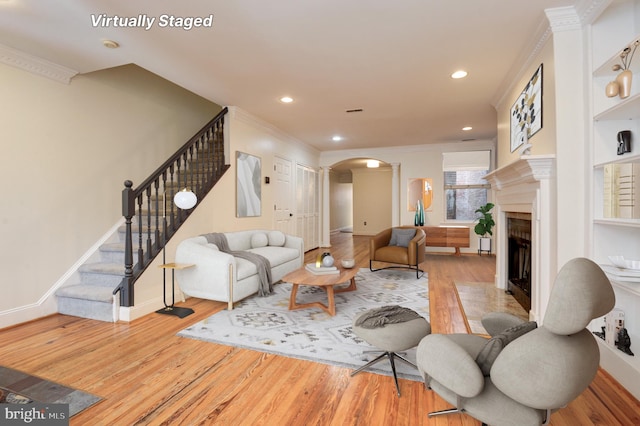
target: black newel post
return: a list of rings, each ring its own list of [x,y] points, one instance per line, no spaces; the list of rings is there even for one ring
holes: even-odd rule
[[[133,182],[128,180],[124,182],[125,188],[122,193],[122,213],[125,218],[126,233],[125,238],[125,275],[120,286],[120,305],[126,307],[134,306],[133,270],[132,230],[132,219],[135,214],[135,197],[132,188]]]

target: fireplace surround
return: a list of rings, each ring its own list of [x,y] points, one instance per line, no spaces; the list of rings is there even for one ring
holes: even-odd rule
[[[494,211],[497,221],[494,237],[496,249],[496,287],[509,290],[509,233],[507,228],[508,218],[530,218],[531,227],[528,246],[530,259],[526,271],[527,278],[530,282],[529,306],[528,310],[530,319],[541,323],[547,305],[552,284],[557,272],[556,215],[555,155],[523,155],[519,159],[488,174],[486,179],[491,185],[495,207]]]

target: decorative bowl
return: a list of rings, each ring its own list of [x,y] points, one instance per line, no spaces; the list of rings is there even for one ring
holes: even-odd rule
[[[355,265],[355,260],[353,259],[342,259],[341,262],[342,267],[348,269],[353,268]]]

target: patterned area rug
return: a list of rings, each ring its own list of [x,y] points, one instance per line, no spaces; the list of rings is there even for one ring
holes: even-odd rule
[[[72,416],[78,413],[101,400],[101,398],[94,395],[34,376],[6,367],[0,366],[0,389],[4,390],[4,402],[14,404],[28,404],[33,402],[40,403],[65,404],[69,404],[69,415]]]
[[[490,312],[503,312],[510,313],[528,321],[528,314],[512,295],[507,294],[504,290],[496,288],[493,283],[477,282],[455,282],[456,288],[466,317],[473,334],[488,334],[482,325],[481,320],[484,315]]]
[[[275,284],[275,293],[267,297],[253,296],[238,303],[232,311],[224,310],[180,332],[179,336],[244,348],[354,369],[374,358],[378,354],[363,354],[363,351],[376,349],[357,337],[352,331],[352,320],[361,312],[377,307],[389,305],[399,305],[413,309],[425,318],[429,319],[428,285],[426,275],[417,280],[413,271],[391,270],[375,272],[362,268],[356,276],[357,291],[335,294],[336,313],[333,317],[318,308],[312,308],[288,311],[291,284],[285,283]],[[326,292],[322,288],[310,286],[298,286],[297,303],[320,301],[326,305]],[[396,361],[398,376],[407,379],[421,381],[418,371],[405,363]],[[366,371],[379,374],[392,375],[389,363],[385,359]],[[407,352],[406,358],[415,363],[415,347]]]

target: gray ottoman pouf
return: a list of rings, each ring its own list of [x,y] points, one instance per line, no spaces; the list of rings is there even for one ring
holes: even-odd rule
[[[373,309],[362,313],[353,321],[353,332],[359,337],[371,345],[381,349],[382,353],[374,359],[351,373],[351,377],[387,357],[390,362],[398,395],[401,396],[395,366],[396,358],[418,369],[415,365],[397,353],[417,346],[423,338],[431,332],[431,327],[428,321],[410,309],[394,305]]]

